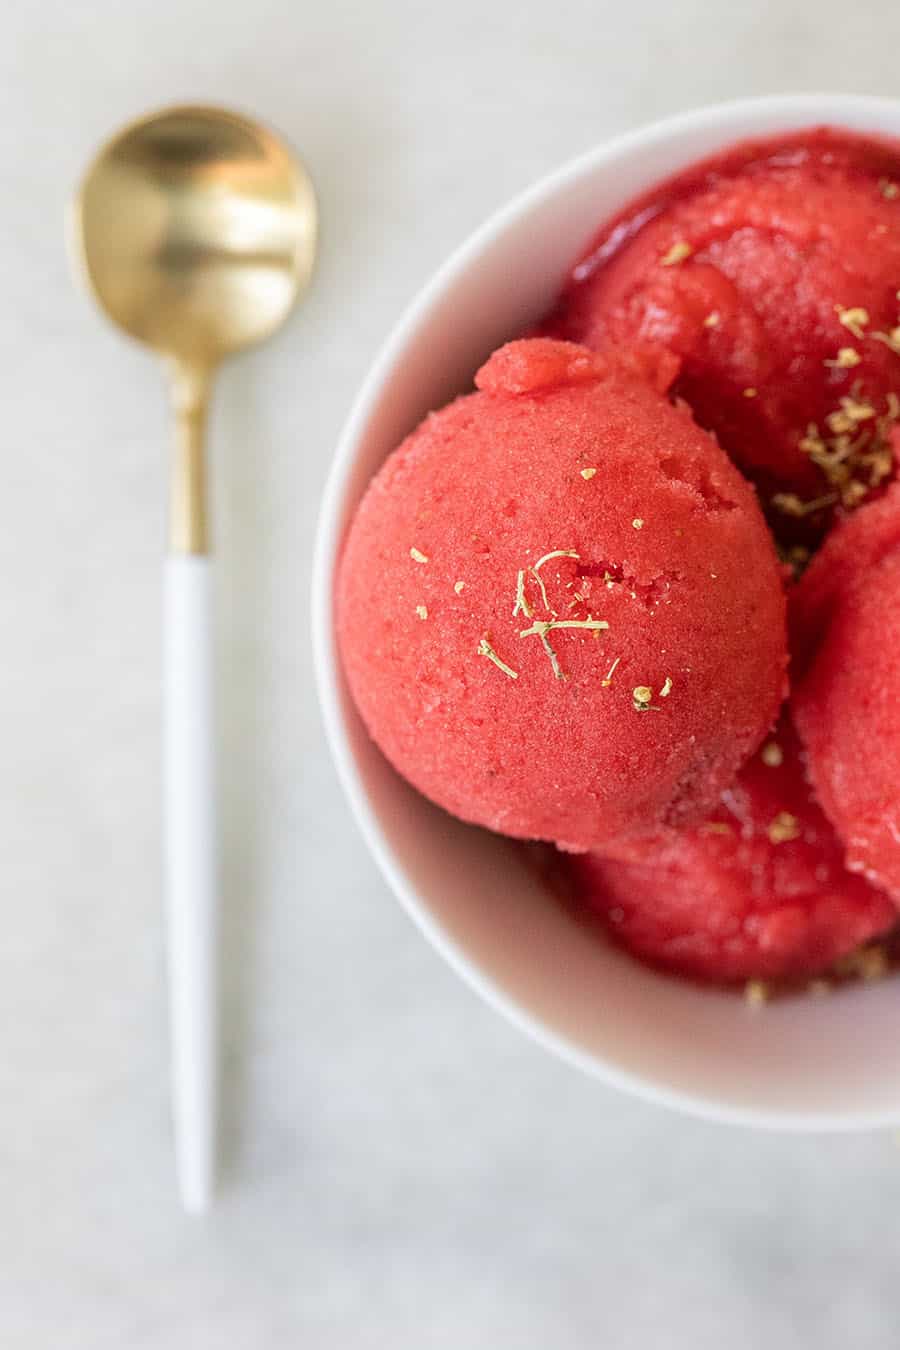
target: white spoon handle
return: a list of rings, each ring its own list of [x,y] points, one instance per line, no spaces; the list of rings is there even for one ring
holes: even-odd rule
[[[165,595],[165,743],[166,891],[170,998],[171,1098],[178,1177],[184,1207],[191,1213],[207,1209],[214,1185],[217,1081],[217,983],[216,960],[218,917],[214,764],[211,594],[211,563],[207,555],[171,555],[166,562]]]

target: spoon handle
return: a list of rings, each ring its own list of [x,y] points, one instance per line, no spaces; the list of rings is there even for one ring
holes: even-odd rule
[[[211,561],[206,555],[176,555],[167,558],[165,585],[165,712],[166,884],[171,1046],[171,1100],[178,1178],[184,1207],[192,1213],[207,1209],[214,1184],[217,1078],[217,894],[211,599]]]
[[[217,947],[218,943],[217,837],[215,803],[212,571],[207,525],[204,438],[211,377],[207,369],[176,364],[172,370],[176,437],[171,483],[169,555],[166,564],[165,659],[165,700],[166,888],[169,977],[171,1058],[171,1101],[178,1181],[185,1210],[197,1213],[209,1207],[215,1180],[218,1019]]]

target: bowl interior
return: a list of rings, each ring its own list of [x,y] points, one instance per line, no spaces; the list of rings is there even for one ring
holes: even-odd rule
[[[892,1123],[900,1119],[900,981],[843,989],[824,999],[793,998],[755,1010],[735,996],[690,987],[647,970],[579,926],[548,897],[514,844],[449,818],[401,781],[369,739],[350,701],[334,648],[332,610],[333,573],[346,523],[374,471],[424,414],[471,385],[472,374],[492,349],[546,311],[572,264],[605,219],[653,183],[741,138],[827,123],[900,137],[900,102],[825,96],[767,99],[703,110],[623,138],[561,170],[492,220],[444,267],[402,320],[368,379],[345,431],[324,502],[317,551],[313,599],[317,673],[327,731],[345,789],[375,857],[402,902],[451,963],[486,996],[533,1035],[582,1067],[641,1093],[704,1115],[750,1123],[797,1128],[835,1128]]]

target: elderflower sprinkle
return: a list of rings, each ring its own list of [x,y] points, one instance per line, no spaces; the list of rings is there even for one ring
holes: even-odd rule
[[[840,399],[840,408],[826,416],[826,424],[829,430],[836,434],[845,434],[854,430],[858,424],[876,418],[876,410],[872,405],[849,396],[845,396]]]
[[[663,685],[660,690],[660,697],[663,698],[668,697],[673,687],[673,682],[670,676],[667,675]]]
[[[714,328],[718,326],[720,322],[720,315],[718,311],[712,311],[707,314],[703,321],[703,327],[708,328]]]
[[[863,307],[845,307],[837,303],[834,307],[840,323],[859,339],[865,337],[864,330],[869,322],[869,312]]]
[[[579,554],[573,549],[560,549],[553,550],[544,555],[532,566],[531,570],[536,574],[543,565],[555,558],[566,558],[579,559]]]
[[[556,611],[551,608],[545,585],[540,573],[534,568],[529,568],[531,574],[539,588],[544,609],[549,610],[555,617]]]
[[[768,1002],[770,995],[770,986],[764,981],[756,979],[747,981],[744,987],[744,999],[748,1005],[755,1008],[763,1006]]]
[[[784,757],[782,748],[776,741],[770,741],[764,745],[760,753],[760,757],[764,765],[768,767],[779,767],[783,762]]]
[[[490,660],[493,664],[510,678],[514,680],[518,678],[518,673],[514,670],[498,656],[487,637],[483,637],[480,641],[477,650],[478,654],[483,656]]]
[[[868,494],[868,489],[865,484],[857,480],[847,484],[841,495],[841,500],[843,505],[848,508],[852,508],[858,506],[865,499]]]
[[[775,817],[768,827],[768,836],[772,844],[777,845],[797,839],[801,833],[797,817],[786,811],[781,811]]]
[[[621,657],[617,657],[612,663],[606,675],[601,682],[601,687],[607,688],[610,687],[614,673],[621,660]]]
[[[895,200],[900,194],[900,186],[895,182],[886,178],[881,178],[878,184],[882,197],[888,200]]]
[[[743,397],[747,399],[755,399],[758,395],[758,389],[753,386],[749,386],[743,389]]]
[[[562,680],[566,678],[562,670],[556,653],[545,632],[541,632],[539,636],[542,644],[550,662],[555,678]]]
[[[777,493],[772,496],[771,501],[773,506],[785,515],[797,518],[801,518],[832,505],[838,501],[838,496],[834,492],[815,499],[805,501],[795,494],[791,493]]]
[[[555,619],[535,622],[531,627],[520,632],[520,638],[535,636],[539,638],[551,664],[554,675],[558,680],[567,678],[562,670],[555,650],[549,640],[548,633],[558,629],[584,629],[596,632],[610,628],[606,620],[597,620],[589,617],[585,620],[563,620]]]
[[[597,469],[594,467],[585,467],[580,470],[580,474],[584,480],[588,481],[596,475]]]
[[[826,416],[824,431],[815,423],[809,423],[805,435],[799,438],[798,447],[821,471],[830,486],[835,489],[843,506],[852,509],[865,499],[869,491],[891,474],[894,462],[891,440],[891,429],[900,417],[900,398],[891,390],[885,395],[885,409],[880,414],[872,404],[859,398],[859,386],[855,385],[850,396],[841,397],[839,407]],[[791,494],[774,505],[790,514],[798,514]],[[804,514],[814,508],[807,505]]]
[[[563,558],[579,559],[579,555],[575,549],[558,549],[549,551],[528,569],[540,590],[542,606],[555,617],[556,612],[550,604],[545,584],[539,570],[552,559]],[[527,617],[531,617],[531,610],[526,610]]]
[[[639,530],[643,528],[644,522],[643,518],[634,518],[632,521],[632,525],[635,530]]]
[[[597,631],[608,630],[609,626],[608,621],[589,618],[585,620],[564,620],[556,619],[536,622],[531,627],[520,632],[520,638],[532,636],[543,636],[552,630],[563,629],[583,629]]]
[[[524,569],[519,569],[517,575],[516,596],[512,616],[516,617],[520,610],[527,617],[532,617],[533,611],[525,591],[525,587],[524,583],[525,575]]]
[[[636,686],[632,692],[633,705],[636,711],[645,711],[649,709],[653,696],[653,688],[646,686]]]
[[[419,619],[425,621],[428,617],[428,612],[427,607],[423,604],[416,606],[416,613]]]
[[[888,965],[887,955],[880,945],[861,949],[859,953],[858,971],[864,982],[871,982],[881,979],[887,973]]]
[[[454,584],[454,592],[459,596],[465,587],[465,580],[457,580]]]
[[[662,257],[660,260],[660,264],[665,267],[675,266],[690,257],[693,251],[692,247],[687,241],[681,240],[674,243]]]
[[[834,965],[835,973],[843,977],[855,976],[866,982],[872,982],[881,979],[887,972],[889,963],[885,949],[877,944],[862,947],[841,957]]]
[[[835,359],[827,359],[823,362],[826,367],[840,369],[850,369],[860,364],[862,360],[860,353],[854,348],[846,346],[839,348]]]
[[[875,331],[871,334],[872,338],[884,344],[896,355],[900,355],[900,325],[897,325],[888,332]]]
[[[428,562],[430,558],[415,547],[411,547],[409,551],[411,557],[416,563],[424,564]]]

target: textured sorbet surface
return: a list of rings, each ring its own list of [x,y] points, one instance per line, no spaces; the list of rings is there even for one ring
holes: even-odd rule
[[[894,471],[886,440],[900,410],[900,155],[896,147],[825,130],[799,137],[742,146],[655,189],[602,231],[590,254],[580,265],[544,331],[600,348],[642,341],[657,341],[683,359],[675,391],[689,402],[699,423],[715,432],[724,448],[758,484],[771,518],[789,530],[821,530],[833,509],[854,508]]]
[[[900,484],[831,533],[793,594],[792,615],[796,659],[795,719],[809,756],[810,774],[824,808],[845,843],[848,865],[886,888],[900,901]]]
[[[663,393],[678,364],[670,357],[638,352],[627,365],[566,343],[538,339],[511,343],[493,356],[477,377],[478,391],[431,415],[393,454],[373,481],[351,525],[338,578],[337,627],[343,661],[356,703],[374,739],[398,770],[431,799],[462,818],[514,836],[552,840],[570,849],[590,848],[658,826],[688,825],[706,813],[772,724],[784,692],[786,653],[783,593],[774,548],[751,488],[683,406],[674,406]]]
[[[602,919],[619,942],[637,956],[661,968],[695,978],[727,982],[751,979],[798,979],[816,975],[896,923],[896,910],[888,898],[864,879],[845,871],[842,846],[814,799],[791,726],[784,718],[777,731],[747,764],[723,796],[720,806],[699,828],[649,842],[616,860],[589,853],[568,862],[580,904]]]

